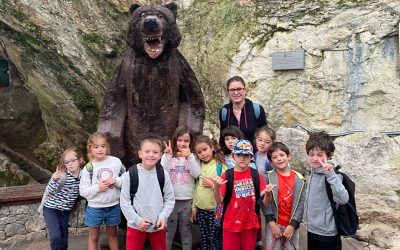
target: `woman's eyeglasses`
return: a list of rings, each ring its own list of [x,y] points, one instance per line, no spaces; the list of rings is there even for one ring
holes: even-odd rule
[[[231,89],[228,89],[228,92],[232,94],[234,94],[236,92],[240,94],[243,93],[243,92],[245,88],[235,88]]]
[[[80,158],[73,158],[75,159],[68,160],[63,162],[65,166],[71,163],[77,162],[76,161]]]

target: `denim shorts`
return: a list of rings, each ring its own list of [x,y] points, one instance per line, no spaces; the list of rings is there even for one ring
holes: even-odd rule
[[[117,226],[119,225],[121,220],[120,216],[120,212],[121,212],[119,204],[109,207],[99,208],[95,208],[88,206],[86,210],[85,217],[85,225],[89,227],[100,227],[103,223],[103,222],[108,226]]]

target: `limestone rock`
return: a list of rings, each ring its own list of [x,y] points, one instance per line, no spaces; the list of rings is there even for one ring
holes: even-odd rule
[[[9,224],[5,226],[4,231],[7,237],[8,236],[12,236],[16,235],[21,234],[21,235],[26,233],[25,227],[23,225],[19,224]]]
[[[316,1],[307,3],[303,2],[287,1],[288,8],[283,8],[283,4],[272,10],[270,4],[263,7],[275,13],[266,12],[258,29],[259,36],[244,36],[231,65],[229,75],[242,75],[251,85],[250,97],[261,102],[269,113],[269,121],[274,127],[289,126],[299,123],[333,132],[354,129],[399,130],[400,104],[397,100],[400,93],[398,69],[398,41],[396,37],[398,32],[398,15],[400,11],[400,5],[393,1],[382,0],[359,5],[348,1],[341,5],[333,1],[320,4]],[[305,70],[272,71],[272,53],[283,51],[305,51]],[[270,21],[277,18],[273,26]]]
[[[277,141],[280,141],[286,145],[289,149],[292,157],[291,166],[296,170],[303,174],[304,174],[309,170],[308,164],[308,160],[307,155],[305,149],[305,145],[308,138],[307,132],[301,130],[290,128],[286,128],[280,127],[276,133],[277,137]]]

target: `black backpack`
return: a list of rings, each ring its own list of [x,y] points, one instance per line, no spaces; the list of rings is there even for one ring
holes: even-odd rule
[[[228,206],[232,196],[234,179],[234,169],[232,168],[227,170],[226,169],[225,175],[226,173],[226,181],[227,179],[226,186],[226,190],[225,195],[223,201],[224,206],[222,215],[221,224],[222,225],[223,218]],[[259,193],[260,186],[260,182],[258,170],[251,168],[250,168],[256,199],[255,211],[258,216],[260,213],[260,191]]]
[[[340,174],[343,178],[342,183],[347,191],[349,196],[349,199],[347,203],[343,205],[339,205],[336,209],[336,204],[333,200],[332,190],[329,184],[325,178],[326,189],[328,196],[329,201],[330,201],[338,233],[343,236],[352,236],[356,234],[356,232],[359,228],[359,219],[356,208],[355,195],[355,183],[345,174],[338,171],[342,166],[338,166],[334,168],[335,174]]]
[[[134,197],[137,192],[138,187],[139,183],[138,170],[136,163],[129,168],[130,184],[130,193],[131,205],[133,205],[133,201]],[[157,162],[156,167],[157,176],[162,196],[164,196],[164,191],[163,191],[165,180],[165,175],[164,170],[161,164]]]

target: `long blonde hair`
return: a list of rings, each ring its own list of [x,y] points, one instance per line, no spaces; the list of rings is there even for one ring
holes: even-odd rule
[[[95,158],[91,155],[90,151],[90,147],[91,148],[93,144],[95,139],[100,138],[100,139],[104,139],[106,144],[107,150],[107,154],[110,154],[110,144],[109,144],[107,136],[103,133],[99,132],[94,132],[96,133],[91,134],[88,139],[87,142],[87,155],[89,159],[89,160],[93,160]]]

